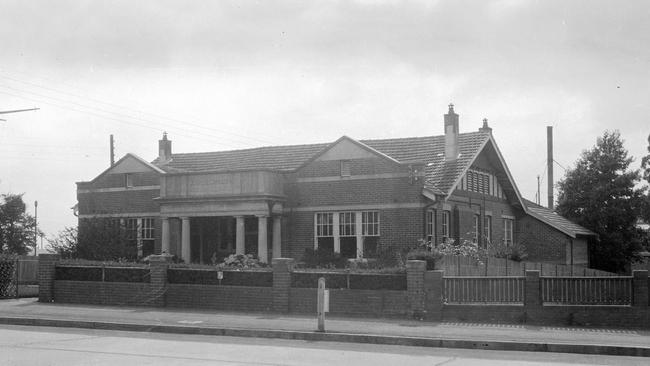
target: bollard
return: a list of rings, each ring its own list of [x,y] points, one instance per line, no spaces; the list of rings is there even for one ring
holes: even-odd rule
[[[325,312],[329,311],[329,294],[327,289],[326,291],[325,281],[325,277],[320,277],[318,281],[317,304],[318,332],[325,332]]]

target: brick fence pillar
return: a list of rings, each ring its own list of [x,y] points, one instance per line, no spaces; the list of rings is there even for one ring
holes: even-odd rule
[[[636,307],[646,307],[649,305],[648,270],[633,270],[633,281],[632,286],[633,294],[633,300],[632,305]]]
[[[55,297],[54,294],[54,285],[56,265],[60,259],[60,255],[56,254],[39,254],[38,259],[38,268],[39,290],[39,302],[53,302]]]
[[[443,301],[444,303],[443,294],[443,277],[444,271],[440,270],[433,271],[426,271],[424,277],[425,303],[426,316],[427,320],[440,321],[442,320]]]
[[[407,276],[407,295],[411,316],[417,319],[423,319],[425,315],[425,299],[426,301],[424,282],[425,282],[426,262],[419,260],[408,260],[406,264]]]
[[[290,258],[272,258],[273,278],[273,311],[283,313],[289,313],[291,279],[291,273],[293,269],[294,259]]]
[[[163,254],[161,255],[152,255],[149,257],[150,269],[150,275],[151,293],[149,297],[146,301],[148,305],[159,307],[166,307],[167,275],[167,270],[171,261],[172,256],[168,254]]]
[[[541,309],[542,305],[540,271],[532,270],[527,270],[525,273],[524,298],[524,306],[526,311],[531,310],[537,310]]]

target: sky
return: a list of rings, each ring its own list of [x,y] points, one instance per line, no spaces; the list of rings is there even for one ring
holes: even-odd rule
[[[0,19],[0,111],[38,107],[38,111],[2,115],[0,123],[0,193],[23,193],[30,213],[34,213],[33,201],[38,200],[38,222],[48,236],[77,223],[71,209],[76,203],[76,182],[91,180],[109,166],[109,135],[114,134],[117,159],[130,152],[150,161],[157,157],[158,141],[166,130],[176,152],[218,151],[261,146],[331,142],[343,135],[358,139],[443,135],[443,116],[451,102],[460,116],[460,132],[476,131],[487,117],[498,145],[522,195],[534,201],[540,175],[542,203],[546,196],[546,126],[554,126],[555,183],[576,162],[583,150],[591,148],[604,131],[618,129],[637,169],[649,143],[650,123],[650,4],[646,1],[538,1],[518,0],[476,1],[146,1],[64,1],[2,0]]]

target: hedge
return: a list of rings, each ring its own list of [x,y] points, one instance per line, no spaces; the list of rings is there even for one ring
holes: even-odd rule
[[[223,280],[218,280],[218,271],[213,269],[190,269],[170,268],[167,272],[168,282],[172,284],[192,284],[211,285],[234,286],[271,287],[273,284],[273,271],[222,271],[223,275]]]
[[[56,266],[55,279],[58,280],[79,281],[116,282],[150,282],[150,271],[146,268],[129,267],[121,268],[117,267],[61,266]]]

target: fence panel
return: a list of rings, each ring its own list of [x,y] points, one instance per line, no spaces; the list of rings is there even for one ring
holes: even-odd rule
[[[31,256],[22,256],[18,260],[17,275],[18,285],[38,285],[38,258]]]
[[[632,277],[614,277],[610,276],[602,277],[542,277],[542,301],[546,303],[577,305],[630,305],[632,301]]]
[[[473,276],[456,276],[452,277],[444,277],[444,297],[447,303],[479,303],[502,304],[523,303],[524,297],[524,277],[502,276],[497,277]]]

